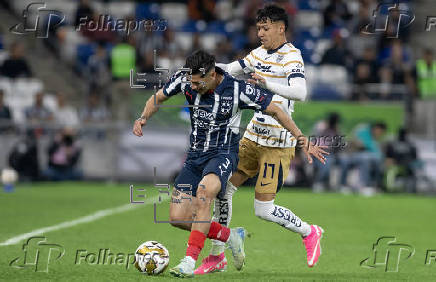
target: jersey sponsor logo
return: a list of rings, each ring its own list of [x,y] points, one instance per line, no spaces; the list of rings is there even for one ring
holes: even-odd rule
[[[250,84],[246,84],[246,91],[245,91],[247,95],[250,95],[254,93],[254,89]]]
[[[218,201],[219,205],[219,215],[218,222],[223,225],[226,226],[227,226],[228,222],[228,215],[229,211],[228,200],[226,199],[221,199]]]
[[[214,117],[213,113],[208,112],[202,109],[195,109],[194,112],[194,114],[201,118],[202,118],[206,119],[210,121],[214,120]]]
[[[262,93],[260,89],[256,89],[256,93],[257,93],[256,95],[255,102],[258,103],[264,100],[266,95],[265,93]]]
[[[271,131],[270,130],[265,128],[259,127],[253,124],[252,129],[253,127],[253,129],[256,134],[265,135],[270,135]]]
[[[285,219],[287,221],[293,224],[297,227],[301,227],[301,220],[297,219],[295,215],[291,215],[291,212],[288,210],[281,207],[279,207],[275,206],[274,210],[271,214],[276,217]]]
[[[192,122],[194,122],[194,126],[195,125],[199,128],[203,129],[207,129],[211,131],[212,132],[218,131],[220,129],[220,125],[215,125],[203,120],[196,119]]]
[[[264,66],[260,63],[258,62],[256,66],[255,67],[255,68],[260,70],[265,73],[270,73],[272,72],[271,69],[272,66],[271,65],[269,66]]]
[[[304,70],[301,68],[294,68],[296,69],[292,69],[291,68],[290,73],[300,73],[304,74]]]

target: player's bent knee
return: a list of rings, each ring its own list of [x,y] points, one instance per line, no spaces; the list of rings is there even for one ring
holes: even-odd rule
[[[272,212],[274,209],[274,200],[270,201],[260,201],[256,199],[254,201],[254,205],[255,215],[260,218],[266,220],[270,221],[270,217]]]
[[[203,192],[197,193],[196,206],[195,205],[196,210],[203,209],[209,209],[214,198],[208,193],[205,191]]]
[[[211,195],[213,199],[214,198],[215,194],[219,192],[221,188],[221,183],[220,179],[217,175],[213,173],[208,173],[210,174],[205,175],[201,181],[199,185],[197,190],[197,194],[202,192],[206,192]]]
[[[191,217],[187,217],[178,213],[170,212],[169,223],[174,227],[182,229],[189,230],[191,229],[191,222],[193,218]]]

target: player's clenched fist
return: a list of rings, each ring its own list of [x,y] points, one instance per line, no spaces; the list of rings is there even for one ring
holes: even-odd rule
[[[137,136],[143,136],[142,129],[142,127],[146,125],[146,119],[145,117],[141,117],[136,120],[135,120],[133,128],[133,133]]]

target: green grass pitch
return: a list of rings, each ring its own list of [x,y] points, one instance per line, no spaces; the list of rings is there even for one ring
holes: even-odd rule
[[[384,281],[389,280],[436,281],[436,261],[430,257],[430,264],[426,264],[427,250],[435,250],[433,254],[436,258],[436,226],[435,222],[436,202],[435,198],[407,195],[380,195],[370,198],[358,196],[331,194],[314,194],[302,189],[284,189],[278,193],[276,203],[290,208],[304,220],[321,225],[326,231],[322,244],[323,253],[317,266],[310,270],[306,264],[305,251],[299,236],[273,223],[262,221],[254,216],[253,207],[254,190],[245,186],[234,195],[232,226],[244,226],[252,235],[246,242],[246,266],[240,273],[232,267],[230,252],[226,252],[229,263],[228,272],[193,278],[198,280],[293,281],[309,280],[350,281]],[[154,222],[154,204],[136,204],[135,208],[119,208],[123,211],[75,225],[44,233],[48,244],[58,244],[65,250],[63,257],[56,259],[56,251],[49,259],[48,272],[36,272],[30,258],[35,255],[29,246],[27,266],[19,268],[20,263],[10,266],[11,261],[19,257],[23,263],[23,240],[13,245],[1,245],[7,240],[30,231],[67,222],[93,214],[98,216],[103,214],[95,212],[129,204],[129,184],[108,185],[100,183],[41,183],[29,185],[19,185],[13,193],[0,192],[0,280],[31,281],[49,280],[76,281],[166,281],[172,279],[167,271],[156,278],[141,274],[131,265],[127,268],[121,257],[118,264],[88,263],[82,259],[80,263],[75,263],[77,251],[83,250],[81,254],[98,254],[99,249],[109,249],[113,253],[132,254],[140,243],[149,240],[156,240],[164,244],[170,251],[170,267],[175,265],[183,257],[189,232],[176,229],[168,224]],[[373,245],[380,236],[395,236],[398,244],[407,244],[415,249],[414,255],[406,259],[407,251],[401,253],[398,272],[385,272],[385,267],[365,268],[360,266],[360,262],[371,255]],[[168,220],[168,201],[156,204],[156,220]],[[146,198],[156,201],[157,189],[147,185],[138,185],[134,188],[146,188]],[[210,241],[207,241],[200,260],[209,252]],[[379,254],[386,254],[386,248],[379,248]]]

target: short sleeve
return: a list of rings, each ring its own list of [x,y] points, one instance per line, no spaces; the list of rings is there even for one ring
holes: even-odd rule
[[[171,76],[170,80],[164,85],[163,90],[164,95],[168,97],[175,95],[181,92],[182,90],[182,80],[184,76],[182,72],[183,71],[179,71],[177,72]]]
[[[288,86],[292,84],[292,79],[295,78],[301,78],[305,79],[305,73],[303,60],[299,51],[295,50],[295,51],[290,53],[287,57],[287,61],[283,64],[285,74],[286,74],[288,82]]]
[[[259,111],[264,111],[268,106],[270,104],[274,94],[270,91],[266,89],[251,85],[243,81],[239,81],[239,108],[244,109],[251,109]]]

